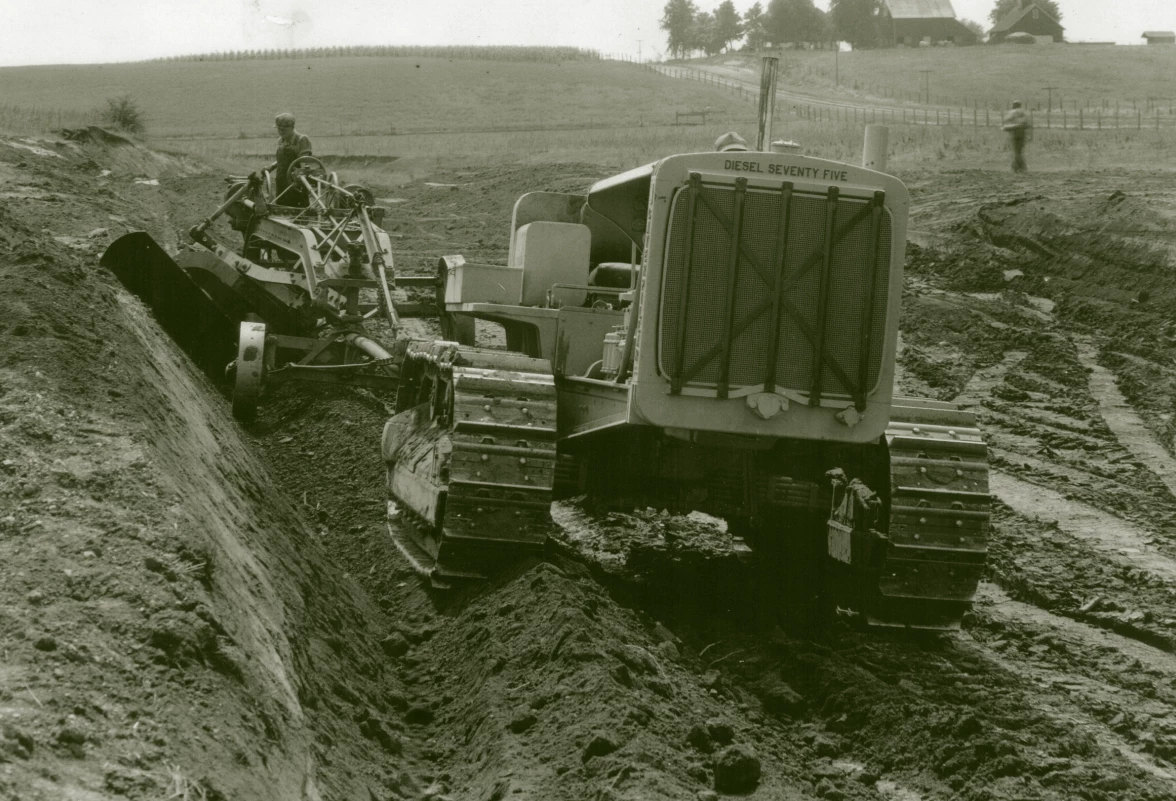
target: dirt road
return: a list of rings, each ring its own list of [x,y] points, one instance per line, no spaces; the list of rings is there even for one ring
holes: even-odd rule
[[[0,798],[701,799],[732,793],[767,799],[1164,799],[1176,796],[1176,504],[1173,492],[1171,223],[1176,202],[1168,177],[1049,174],[1010,187],[1003,176],[973,172],[904,175],[915,200],[903,329],[902,390],[974,405],[991,444],[996,504],[988,576],[962,633],[944,638],[859,630],[835,621],[809,633],[752,631],[739,604],[710,608],[711,575],[739,586],[739,563],[715,521],[645,512],[595,517],[573,503],[556,505],[557,552],[465,593],[438,597],[423,590],[387,540],[378,434],[388,413],[383,399],[363,392],[279,388],[248,430],[228,420],[225,401],[96,262],[105,244],[126,229],[143,229],[168,244],[221,198],[222,178],[200,164],[127,146],[0,140],[0,193],[14,202],[0,206],[0,552],[8,579],[0,585]],[[581,189],[598,176],[590,164],[534,169],[470,164],[376,190],[395,199],[398,269],[428,271],[444,253],[503,260],[511,203],[523,191]]]

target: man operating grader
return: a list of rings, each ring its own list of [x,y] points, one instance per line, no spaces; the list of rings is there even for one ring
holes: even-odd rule
[[[296,181],[292,181],[288,174],[290,166],[298,157],[313,155],[311,141],[307,136],[296,131],[294,115],[288,113],[281,113],[276,116],[275,121],[279,136],[275,162],[268,167],[276,170],[276,195],[278,204],[288,206],[307,206],[306,190]]]

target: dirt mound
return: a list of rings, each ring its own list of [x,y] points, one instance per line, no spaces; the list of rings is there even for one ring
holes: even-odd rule
[[[400,739],[403,686],[382,660],[383,618],[342,577],[244,444],[221,399],[155,325],[141,305],[120,289],[87,250],[72,249],[43,232],[84,228],[105,211],[96,167],[82,155],[67,155],[37,161],[35,177],[4,164],[17,181],[48,180],[71,193],[65,201],[0,210],[0,554],[9,580],[0,583],[4,653],[0,750],[0,796],[28,798],[97,797],[319,798],[412,794],[412,748]],[[131,201],[125,211],[151,220],[152,208]]]
[[[79,143],[101,145],[115,147],[135,145],[130,139],[97,126],[88,126],[83,128],[71,129],[62,129],[57,133],[67,140]]]

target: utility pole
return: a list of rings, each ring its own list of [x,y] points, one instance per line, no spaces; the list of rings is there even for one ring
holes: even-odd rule
[[[638,46],[638,63],[641,63],[641,54],[642,40],[638,38],[637,42]]]
[[[840,41],[834,41],[835,59],[835,88],[839,86],[839,63]]]
[[[931,104],[929,90],[929,76],[933,70],[919,70],[924,75],[925,81],[925,90],[926,102],[929,106]]]

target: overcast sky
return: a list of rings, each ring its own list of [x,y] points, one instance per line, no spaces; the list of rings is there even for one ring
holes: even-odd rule
[[[104,62],[145,59],[168,55],[218,51],[351,44],[395,44],[566,45],[650,57],[664,52],[665,38],[658,25],[665,0],[0,0],[0,65]],[[1136,45],[1143,30],[1176,30],[1176,0],[1059,0],[1068,39],[1076,41],[1113,41]],[[995,0],[952,0],[959,18],[972,19],[990,27],[987,16]],[[713,10],[722,0],[694,0],[701,10]],[[733,0],[742,13],[755,0]],[[829,0],[815,0],[822,9]]]

